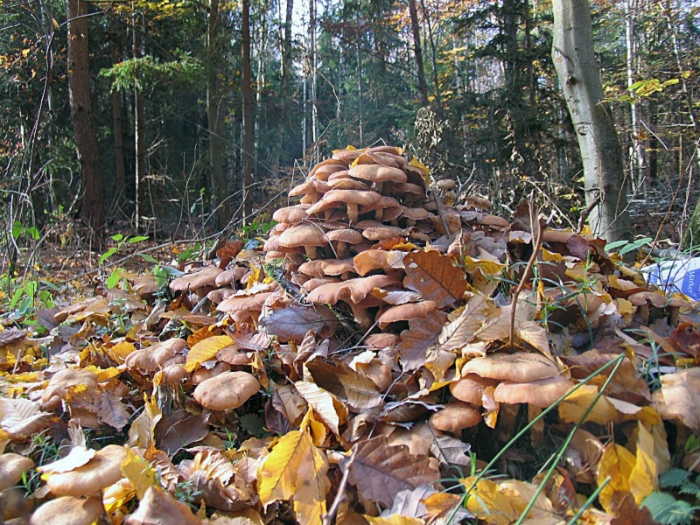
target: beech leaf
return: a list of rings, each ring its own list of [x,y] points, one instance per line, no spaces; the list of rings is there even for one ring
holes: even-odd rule
[[[401,363],[404,371],[411,371],[416,370],[425,364],[428,349],[432,347],[437,342],[447,318],[446,313],[439,311],[434,311],[427,315],[425,319],[418,319],[414,318],[409,321],[409,330],[402,331],[401,338],[401,342],[398,347],[401,357]]]
[[[346,401],[350,407],[358,411],[375,407],[382,403],[382,397],[376,384],[366,376],[357,372],[341,361],[330,363],[323,362],[319,360],[314,360],[306,364],[316,384],[329,391],[341,399]]]
[[[233,344],[233,340],[227,335],[221,336],[212,336],[197,343],[192,347],[187,355],[187,359],[185,364],[185,368],[188,372],[192,372],[197,369],[202,362],[209,360],[215,357],[218,351],[225,347]]]
[[[663,375],[661,379],[661,389],[653,394],[654,406],[662,418],[678,421],[700,435],[700,368],[691,368],[679,372]]]
[[[338,321],[334,314],[327,307],[320,305],[313,307],[290,306],[272,311],[269,315],[261,317],[258,325],[270,336],[276,336],[282,341],[290,341],[301,342],[309,330],[319,335],[322,331],[333,332]]]
[[[260,501],[265,506],[277,500],[292,500],[297,520],[302,525],[318,525],[326,511],[325,497],[331,487],[327,475],[328,461],[323,453],[315,447],[309,433],[300,431],[291,431],[280,439],[261,465],[258,476]]]
[[[126,406],[119,397],[109,392],[105,392],[101,396],[97,415],[100,421],[109,425],[119,431],[127,424],[130,416]]]
[[[313,383],[302,381],[294,384],[295,388],[313,409],[314,411],[335,435],[339,435],[339,428],[340,420],[333,403],[333,398],[329,392]]]
[[[404,260],[406,275],[404,282],[406,288],[420,292],[424,300],[430,300],[435,302],[438,308],[449,306],[462,298],[467,287],[467,281],[461,269],[454,265],[451,258],[436,251],[432,250],[409,253]]]
[[[424,456],[415,457],[410,454],[406,446],[388,446],[386,436],[382,435],[359,443],[353,447],[354,459],[350,465],[349,481],[357,487],[363,498],[377,502],[386,507],[390,507],[398,493],[405,490],[412,490],[422,484],[433,484],[439,477],[439,471],[432,468],[428,457]],[[341,463],[341,467],[345,469],[347,464]]]

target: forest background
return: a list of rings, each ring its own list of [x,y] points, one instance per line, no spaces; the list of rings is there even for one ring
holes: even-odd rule
[[[348,144],[359,147],[381,143],[403,145],[429,167],[437,178],[458,179],[463,195],[476,191],[488,196],[499,215],[508,216],[522,195],[534,195],[554,226],[576,227],[579,214],[585,209],[580,151],[552,61],[552,4],[545,0],[460,1],[456,0],[363,1],[271,0],[228,2],[223,0],[99,1],[3,0],[0,4],[0,89],[3,244],[11,260],[19,254],[15,241],[21,231],[48,238],[91,237],[67,224],[80,216],[94,232],[134,230],[159,238],[192,238],[254,222],[264,224],[275,209],[288,203],[287,193],[315,163]],[[591,0],[596,57],[622,146],[630,195],[630,211],[638,233],[681,241],[696,201],[699,126],[697,101],[700,33],[698,3],[685,0]],[[75,149],[82,139],[88,167],[82,169]],[[76,95],[69,101],[69,80]]]

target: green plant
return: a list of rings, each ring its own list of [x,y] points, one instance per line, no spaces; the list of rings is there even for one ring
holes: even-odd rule
[[[605,250],[609,253],[614,253],[616,250],[620,255],[624,255],[630,252],[636,251],[646,245],[650,245],[653,239],[649,237],[644,237],[634,241],[622,240],[612,242],[605,245]],[[619,251],[615,249],[620,248]]]
[[[147,240],[148,236],[136,236],[132,237],[126,236],[126,237],[122,234],[118,234],[111,236],[111,239],[117,242],[117,245],[112,247],[100,256],[99,261],[99,265],[102,266],[105,261],[121,250],[125,244],[135,244]],[[114,288],[121,280],[121,269],[114,268],[105,283],[108,289]]]
[[[186,504],[196,513],[199,509],[196,503],[202,493],[200,490],[195,490],[192,480],[180,481],[175,487],[174,497],[178,500]]]

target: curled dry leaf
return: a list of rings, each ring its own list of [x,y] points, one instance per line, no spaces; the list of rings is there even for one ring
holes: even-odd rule
[[[675,373],[663,375],[661,379],[661,389],[653,393],[653,407],[658,411],[662,418],[678,421],[700,435],[700,368],[692,368]]]
[[[436,251],[422,251],[408,254],[404,260],[406,275],[404,285],[408,288],[420,292],[425,300],[435,301],[438,308],[449,306],[462,299],[467,286],[467,281],[461,269],[454,265],[451,258]]]
[[[398,493],[405,490],[412,490],[422,484],[426,483],[432,485],[439,477],[439,471],[431,462],[428,457],[413,457],[405,446],[388,446],[386,436],[379,436],[355,445],[352,453],[355,457],[349,467],[347,457],[341,465],[342,469],[350,468],[349,481],[356,486],[364,499],[375,501],[386,507],[390,507]]]
[[[192,513],[188,505],[177,500],[167,492],[155,487],[150,487],[146,492],[144,497],[140,502],[137,510],[133,513],[127,516],[124,522],[125,525],[149,525],[153,523],[161,523],[185,525],[199,525],[203,522]]]

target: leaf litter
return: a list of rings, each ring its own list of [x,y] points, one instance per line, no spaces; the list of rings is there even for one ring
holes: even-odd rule
[[[279,221],[258,249],[233,240],[218,250],[215,261],[189,265],[168,283],[149,271],[123,272],[118,286],[64,307],[36,312],[45,334],[10,317],[0,333],[0,467],[20,465],[10,484],[20,484],[34,518],[76,511],[99,523],[293,523],[455,523],[466,518],[497,525],[516,522],[565,523],[574,518],[593,524],[654,522],[643,502],[660,500],[659,476],[681,462],[697,471],[700,402],[698,304],[679,294],[666,295],[647,285],[638,267],[625,265],[586,230],[580,233],[545,229],[532,206],[523,200],[511,221],[488,214],[489,202],[471,197],[459,206],[446,202],[421,163],[408,162],[400,149],[384,146],[365,151],[349,148],[318,164],[292,193],[301,203],[274,214]],[[552,466],[545,463],[560,446],[562,461]]]

